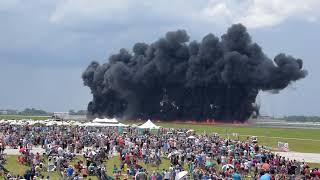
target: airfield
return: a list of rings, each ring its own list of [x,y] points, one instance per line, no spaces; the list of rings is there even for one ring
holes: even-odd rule
[[[259,119],[257,120],[251,120],[247,123],[243,124],[216,124],[171,122],[165,122],[155,121],[155,124],[164,128],[185,129],[193,129],[198,135],[203,133],[207,134],[218,133],[220,137],[235,139],[244,140],[252,136],[257,136],[258,140],[258,144],[268,147],[274,152],[291,159],[308,162],[311,167],[320,167],[320,126],[316,123],[292,123],[288,123],[284,121],[271,119]],[[17,163],[17,158],[20,153],[17,149],[6,149],[7,159],[8,164],[7,169],[20,174],[24,172],[28,167]],[[46,116],[0,116],[0,119],[23,119],[44,120],[49,118]],[[107,171],[111,173],[113,164],[119,164],[118,158],[112,158],[106,162]],[[279,141],[289,144],[289,152],[279,152],[277,145]],[[159,168],[166,168],[170,163],[168,159],[163,159],[163,162]],[[86,117],[80,116],[74,117],[70,116],[70,119],[75,120],[84,121]],[[142,121],[125,121],[122,123],[131,124],[139,124],[144,122]],[[41,148],[33,147],[32,152],[44,153]],[[58,173],[45,173],[52,178],[58,178]],[[144,165],[149,171],[156,170],[155,167]],[[77,158],[73,162],[82,158],[82,154],[77,154]],[[95,176],[90,178],[95,179]]]
[[[165,128],[184,129],[191,129],[195,130],[197,134],[206,133],[218,133],[222,137],[233,139],[237,139],[244,140],[249,137],[254,136],[258,136],[258,141],[260,145],[268,146],[276,151],[278,142],[283,142],[289,144],[289,151],[295,152],[308,153],[320,153],[320,123],[305,122],[287,122],[283,120],[275,119],[264,119],[258,119],[250,120],[244,124],[221,124],[193,123],[171,122],[155,121],[156,124],[160,126]],[[0,119],[23,119],[44,120],[50,118],[47,116],[5,116],[1,115]],[[85,121],[86,117],[84,116],[70,116],[69,119],[74,120]],[[129,124],[137,124],[145,122],[143,121],[125,121],[122,123]]]

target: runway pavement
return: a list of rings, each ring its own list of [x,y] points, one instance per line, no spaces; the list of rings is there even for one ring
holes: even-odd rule
[[[303,161],[311,163],[320,163],[320,154],[318,153],[308,153],[292,152],[275,152],[275,153],[290,159],[290,160],[294,160],[294,159],[299,161]]]
[[[5,154],[10,155],[20,155],[19,150],[19,149],[6,148],[4,152]],[[45,150],[39,147],[36,147],[32,149],[31,152],[36,153],[38,153],[42,154],[46,151]]]

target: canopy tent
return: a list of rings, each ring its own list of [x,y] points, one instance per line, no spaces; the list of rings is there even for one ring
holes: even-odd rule
[[[84,126],[99,127],[126,127],[127,125],[121,123],[116,119],[114,118],[110,119],[106,118],[102,119],[98,118],[96,118],[91,122],[85,123]]]
[[[89,122],[83,124],[80,126],[93,127],[124,127],[129,126],[121,123],[112,124],[106,123],[105,123]]]
[[[114,118],[115,119],[100,119],[96,118],[93,122],[82,123],[78,121],[57,121],[49,119],[45,120],[30,120],[26,119],[20,120],[0,120],[0,123],[5,123],[13,125],[27,125],[42,124],[46,126],[75,126],[94,127],[125,127],[129,126],[122,123],[121,123]]]
[[[72,125],[76,126],[80,126],[84,123],[78,122],[74,122],[70,124],[72,124]]]
[[[45,123],[46,126],[50,126],[57,125],[57,123],[53,121],[52,121]]]
[[[143,124],[138,127],[141,129],[158,129],[161,127],[156,125],[152,122],[151,121],[151,120],[149,120]]]
[[[131,127],[136,128],[139,126],[136,124],[132,124]]]
[[[128,127],[128,125],[121,123],[116,124],[121,127]]]
[[[91,122],[98,123],[116,123],[120,122],[116,119],[115,118],[111,119],[106,118],[102,119],[98,118],[96,118]]]
[[[191,135],[192,136],[187,137],[187,139],[196,139],[196,137]]]

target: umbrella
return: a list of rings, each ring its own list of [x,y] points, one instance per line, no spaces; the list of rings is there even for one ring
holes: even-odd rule
[[[188,139],[195,139],[197,138],[193,136],[189,136]]]
[[[227,171],[225,170],[232,168],[230,169],[234,169],[234,166],[230,164],[225,164],[227,165],[223,165],[222,168],[223,171]]]
[[[147,179],[147,176],[145,172],[140,172],[135,175],[135,179]]]
[[[175,180],[182,180],[184,177],[185,179],[188,173],[187,171],[183,171],[181,172],[180,172],[176,175]]]

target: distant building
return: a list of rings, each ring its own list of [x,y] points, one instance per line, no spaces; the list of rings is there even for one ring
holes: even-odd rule
[[[69,112],[54,112],[52,118],[58,121],[69,119]]]
[[[0,110],[0,114],[3,115],[7,115],[8,113],[8,111],[6,110]]]
[[[274,118],[268,115],[260,115],[259,118],[262,119],[272,119]]]

